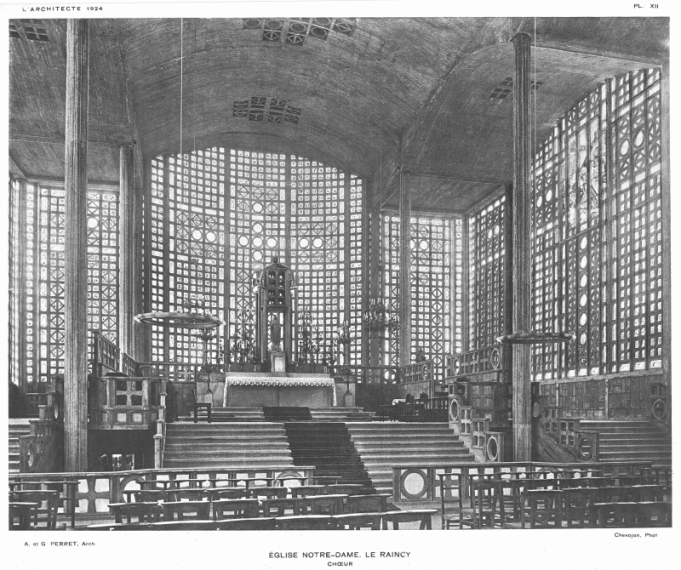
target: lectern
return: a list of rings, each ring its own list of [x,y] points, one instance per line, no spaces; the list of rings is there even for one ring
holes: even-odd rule
[[[270,265],[266,266],[260,274],[256,275],[256,329],[257,349],[262,361],[270,360],[272,373],[286,373],[286,364],[292,362],[293,333],[295,325],[296,306],[296,283],[294,274],[289,267],[283,264],[275,257]]]

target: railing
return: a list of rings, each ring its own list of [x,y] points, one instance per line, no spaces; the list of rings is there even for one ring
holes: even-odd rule
[[[542,410],[542,414],[540,429],[557,444],[579,461],[599,461],[599,432],[581,429],[580,420],[576,419],[560,417],[560,408],[546,405]]]
[[[194,382],[201,367],[201,364],[178,362],[140,362],[136,364],[141,376],[147,376],[162,377],[173,382]]]
[[[125,353],[120,354],[120,371],[124,374],[131,377],[136,376],[141,376],[145,375],[139,370],[139,364],[131,357]]]
[[[507,347],[499,344],[463,353],[445,356],[445,375],[447,378],[491,373],[501,373],[505,366],[506,355]]]
[[[70,473],[59,473],[59,480],[78,482],[76,493],[75,510],[76,520],[80,514],[91,520],[99,515],[103,518],[109,518],[108,503],[119,503],[124,501],[123,491],[141,489],[140,482],[162,480],[187,481],[190,486],[194,480],[197,486],[201,480],[215,480],[214,485],[231,485],[238,486],[238,479],[267,478],[291,485],[296,484],[290,478],[306,479],[308,483],[312,482],[315,468],[311,466],[253,467],[245,466],[238,469],[203,468],[189,469],[153,469],[129,471]],[[55,473],[23,474],[11,476],[12,481],[31,482],[54,479]]]
[[[461,489],[468,490],[470,477],[474,475],[489,475],[498,476],[504,473],[526,473],[528,478],[540,476],[550,478],[578,472],[583,474],[591,470],[595,473],[607,476],[639,475],[652,468],[652,462],[644,461],[630,461],[626,462],[555,463],[531,462],[469,463],[454,463],[445,465],[403,466],[393,466],[393,500],[403,502],[423,502],[439,500],[439,487],[437,483],[438,475],[446,473],[462,474],[464,483]]]
[[[419,396],[424,393],[430,398],[434,397],[435,393],[434,364],[432,360],[428,360],[407,365],[400,368],[400,384],[411,385],[419,393],[414,395]]]
[[[400,383],[400,368],[393,366],[384,366],[368,367],[357,365],[349,365],[345,366],[329,366],[328,371],[333,376],[353,376],[357,384],[388,384],[392,385]]]
[[[119,372],[120,356],[120,349],[113,343],[97,331],[92,331],[93,337],[93,349],[92,372],[93,376],[103,376],[110,372]]]
[[[154,436],[154,468],[159,469],[163,468],[166,438],[166,427],[167,423],[166,412],[167,382],[165,379],[160,379],[160,387],[158,413],[158,417],[156,423],[157,432]]]

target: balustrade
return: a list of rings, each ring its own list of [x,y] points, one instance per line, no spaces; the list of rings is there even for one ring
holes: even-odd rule
[[[471,478],[482,476],[499,478],[506,474],[531,478],[540,477],[556,478],[577,475],[581,477],[593,475],[622,476],[632,476],[643,475],[644,470],[652,468],[652,463],[647,461],[632,461],[626,462],[560,463],[528,462],[508,462],[486,463],[471,462],[441,465],[407,466],[393,465],[393,500],[407,503],[414,502],[423,502],[440,500],[440,490],[437,484],[438,476],[446,474],[459,476],[462,480],[462,499],[467,499]]]

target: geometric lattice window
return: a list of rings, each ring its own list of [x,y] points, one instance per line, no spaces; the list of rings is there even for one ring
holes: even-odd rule
[[[225,158],[221,148],[184,154],[184,158],[172,156],[166,158],[166,180],[163,179],[162,159],[152,160],[151,249],[152,268],[151,291],[153,310],[185,312],[183,303],[199,299],[205,311],[214,315],[223,312],[225,304],[224,219],[224,182]],[[152,327],[152,355],[155,360],[200,363],[203,354],[201,341],[196,337],[197,331]]]
[[[28,40],[49,42],[49,39],[46,27],[42,20],[36,19],[25,19],[17,21],[15,20],[9,24],[10,37],[19,38],[24,38]]]
[[[21,302],[24,308],[25,346],[23,355],[17,357],[22,359],[27,382],[45,382],[54,374],[63,373],[65,310],[64,269],[65,257],[65,191],[59,187],[26,184],[25,212],[20,223],[21,231],[12,234],[15,241],[10,248],[17,254],[22,252],[25,271],[23,276],[17,276],[23,285]],[[118,334],[118,193],[114,191],[90,191],[87,194],[87,292],[88,329],[97,329],[112,342],[116,342]],[[15,254],[13,262],[15,273],[18,260]]]
[[[229,259],[230,300],[229,329],[230,338],[235,330],[254,310],[253,299],[253,275],[277,257],[286,264],[286,159],[284,155],[278,154],[250,152],[241,150],[230,150],[230,198],[228,239],[230,248]]]
[[[411,359],[413,363],[418,348],[422,348],[427,358],[434,360],[436,377],[441,377],[443,370],[443,359],[445,354],[450,354],[455,347],[461,348],[462,330],[462,222],[461,218],[419,217],[411,217],[410,239],[411,275],[411,320],[412,324]],[[391,311],[398,311],[399,287],[399,239],[400,223],[399,216],[385,214],[383,218],[383,292]],[[383,346],[385,365],[398,365],[398,336],[385,331]]]
[[[312,38],[326,41],[332,31],[345,35],[353,35],[356,24],[354,19],[338,18],[309,18],[293,19],[269,18],[250,18],[242,20],[244,29],[262,30],[262,41],[282,43],[297,46],[302,46],[307,38]]]
[[[507,267],[505,224],[507,213],[506,197],[502,195],[486,206],[468,216],[469,235],[469,274],[468,278],[469,302],[469,350],[481,349],[496,344],[496,338],[504,333],[504,310],[506,297],[504,279]]]
[[[233,107],[233,116],[238,117],[247,118],[252,121],[281,124],[281,121],[296,124],[299,122],[301,111],[299,107],[288,105],[286,101],[272,97],[251,97],[250,99],[235,101]]]
[[[186,154],[184,179],[179,176],[179,159],[174,157],[152,159],[151,180],[151,221],[149,238],[152,269],[150,279],[153,310],[179,310],[182,299],[195,294],[204,300],[206,310],[226,321],[225,335],[230,339],[245,320],[254,320],[253,276],[276,256],[296,273],[298,288],[298,308],[309,310],[318,329],[322,350],[329,351],[340,322],[349,321],[356,339],[351,346],[351,359],[358,360],[361,348],[362,203],[363,197],[362,181],[356,177],[308,159],[280,154],[231,149],[214,148]],[[194,336],[171,335],[170,331],[159,329],[152,332],[153,358],[198,362],[202,354],[200,345]]]
[[[563,346],[547,344],[533,348],[533,366],[535,379],[563,378],[661,367],[662,345],[662,250],[660,156],[660,70],[642,70],[610,80],[581,101],[561,118],[553,134],[541,147],[535,159],[533,194],[533,241],[534,255],[533,326],[536,331],[565,331],[574,335],[574,340]]]

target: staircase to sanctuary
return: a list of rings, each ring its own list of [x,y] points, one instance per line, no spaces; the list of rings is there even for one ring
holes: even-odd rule
[[[316,421],[301,423],[288,421],[285,425],[295,465],[315,465],[315,476],[338,476],[340,483],[357,483],[370,487],[371,483],[348,432],[344,422],[327,422]]]
[[[671,467],[671,436],[667,431],[653,422],[645,421],[622,421],[608,420],[600,421],[580,420],[581,429],[599,432],[599,461],[652,461],[653,466],[666,467]]]
[[[179,468],[212,467],[230,469],[236,469],[246,467],[265,469],[278,469],[282,467],[293,466],[293,460],[283,423],[257,422],[185,423],[176,423],[168,424],[164,459],[164,468]]]
[[[20,460],[19,437],[21,436],[30,434],[30,426],[29,419],[21,418],[9,418],[9,431],[8,435],[9,439],[9,445],[8,449],[9,457],[9,474],[19,473],[20,469]]]
[[[474,462],[475,458],[448,426],[444,423],[413,423],[374,422],[370,423],[347,423],[346,426],[351,440],[374,487],[378,493],[392,493],[392,465],[422,467],[436,465],[445,465],[456,462]]]

